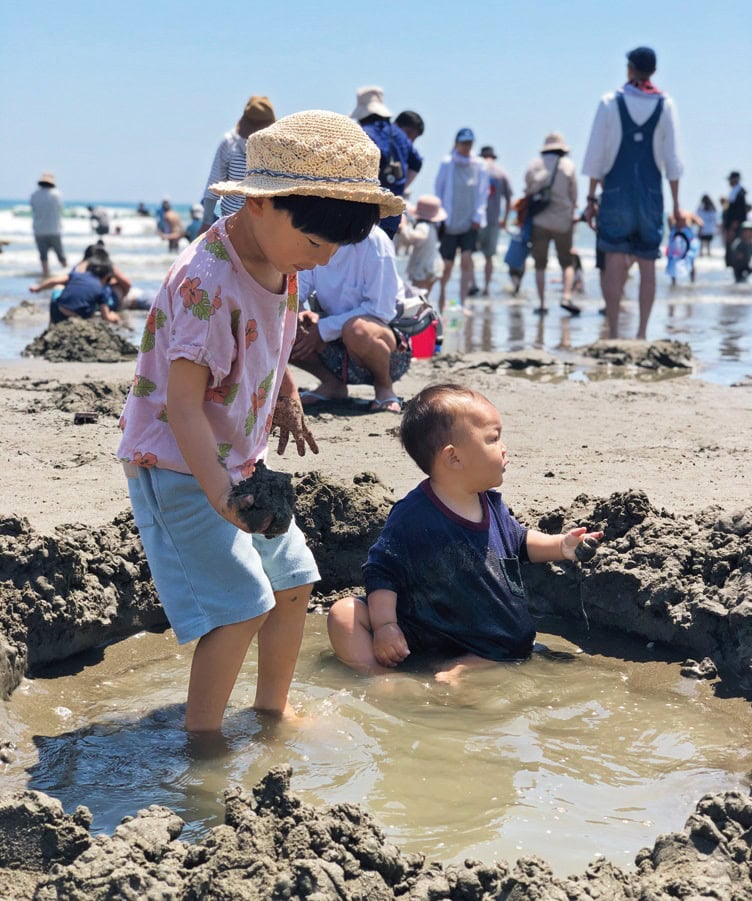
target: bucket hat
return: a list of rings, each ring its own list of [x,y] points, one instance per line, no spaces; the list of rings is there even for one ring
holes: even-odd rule
[[[380,150],[361,127],[349,117],[329,111],[309,110],[288,115],[250,136],[246,143],[247,177],[239,181],[225,181],[211,185],[210,190],[219,195],[241,195],[259,197],[296,195],[317,196],[379,205],[381,218],[400,214],[405,208],[405,201],[380,186],[379,178]]]
[[[38,185],[43,186],[56,187],[56,182],[55,175],[48,171],[42,173],[38,180]]]
[[[727,176],[727,180],[736,179],[740,179],[741,177],[740,172],[735,170],[731,171],[729,175]]]
[[[268,97],[261,95],[252,95],[247,102],[240,120],[244,120],[248,123],[252,123],[257,126],[262,127],[273,123],[276,119],[275,111]]]
[[[377,115],[386,118],[391,118],[391,113],[384,103],[384,93],[382,88],[378,86],[370,86],[359,89],[356,96],[356,107],[351,115],[352,119],[359,121],[371,115]]]
[[[424,220],[437,223],[447,219],[447,211],[442,207],[440,199],[434,195],[422,195],[418,199],[411,212],[415,219]]]
[[[479,154],[481,157],[488,158],[496,159],[497,157],[494,150],[492,146],[487,145],[482,147]]]
[[[554,151],[560,151],[564,153],[568,153],[570,149],[566,143],[563,136],[560,132],[551,132],[546,135],[543,146],[540,151],[542,153]]]

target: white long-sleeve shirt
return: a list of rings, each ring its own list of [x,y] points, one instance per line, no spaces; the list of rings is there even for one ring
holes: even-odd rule
[[[299,296],[304,303],[312,291],[316,292],[318,304],[324,314],[319,321],[319,332],[323,341],[328,342],[339,338],[345,323],[356,316],[371,316],[387,324],[395,317],[397,300],[404,300],[404,284],[398,274],[393,243],[379,226],[375,226],[365,240],[357,244],[340,246],[328,264],[298,274]]]
[[[603,96],[597,109],[582,167],[582,174],[601,181],[614,165],[622,137],[622,128],[615,92]],[[664,105],[653,136],[653,153],[656,164],[661,172],[671,181],[681,178],[683,168],[679,155],[678,126],[677,116],[672,100],[664,94]],[[642,125],[648,120],[658,103],[659,95],[646,93],[627,85],[623,93],[628,113],[637,125]]]
[[[435,192],[449,216],[445,224],[447,233],[456,234],[468,231],[473,223],[477,223],[481,228],[487,225],[487,205],[489,189],[489,179],[485,159],[471,155],[468,159],[455,152],[441,161],[435,182]],[[457,206],[466,206],[454,203],[455,179],[455,167],[461,167],[464,187],[472,195],[467,205],[470,221],[457,221]]]

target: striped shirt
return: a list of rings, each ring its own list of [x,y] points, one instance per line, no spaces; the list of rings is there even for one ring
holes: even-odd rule
[[[245,178],[247,174],[246,149],[246,139],[240,136],[234,129],[224,135],[216,152],[207,182],[204,194],[204,224],[211,224],[214,220],[214,207],[220,197],[209,189],[212,184],[223,181],[239,181]],[[221,216],[225,217],[237,211],[243,206],[245,199],[244,195],[226,195],[221,197]]]

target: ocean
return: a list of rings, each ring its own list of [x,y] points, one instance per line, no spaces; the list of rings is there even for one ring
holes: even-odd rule
[[[560,270],[552,254],[547,271],[548,314],[544,318],[534,315],[537,302],[531,260],[518,297],[511,296],[503,258],[509,236],[501,237],[489,299],[471,298],[464,315],[446,317],[444,351],[516,351],[535,347],[563,357],[605,336],[592,232],[582,223],[576,228],[575,241],[585,269],[585,295],[575,299],[584,311],[575,318],[559,310]],[[694,378],[729,385],[742,381],[752,373],[752,284],[734,285],[731,271],[724,267],[720,239],[715,239],[711,257],[697,258],[695,284],[682,274],[674,287],[665,271],[665,260],[657,262],[657,296],[648,331],[649,340],[668,338],[689,343],[695,362]],[[0,240],[7,241],[0,254],[0,361],[19,359],[24,349],[45,327],[43,312],[48,303],[48,295],[30,293],[28,288],[42,277],[32,232],[30,210],[27,201],[0,200]],[[174,257],[157,234],[155,216],[137,216],[134,203],[106,203],[111,215],[111,233],[103,238],[114,263],[133,281],[133,294],[147,300],[154,296]],[[66,203],[62,240],[70,267],[79,261],[87,245],[96,239],[85,203]],[[623,337],[635,336],[637,279],[636,275],[628,280],[620,323]],[[5,315],[24,300],[38,306],[40,316],[16,316],[10,322]],[[135,336],[140,334],[145,313],[129,311],[129,323]],[[449,299],[458,295],[459,264],[447,291]],[[190,205],[173,204],[174,208],[187,224]],[[482,280],[482,256],[475,254],[476,279]],[[53,274],[63,273],[53,254],[50,267]],[[399,268],[404,271],[406,256],[398,256]],[[439,291],[435,286],[431,298],[435,300]],[[570,377],[584,377],[576,370]]]

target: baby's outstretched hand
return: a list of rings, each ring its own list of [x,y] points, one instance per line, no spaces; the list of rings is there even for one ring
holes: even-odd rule
[[[374,631],[373,638],[373,652],[378,663],[383,666],[394,667],[405,659],[410,653],[404,634],[396,622],[391,622],[381,626]]]
[[[603,537],[603,531],[589,532],[583,526],[569,530],[561,539],[561,551],[563,558],[573,561],[587,562],[595,555],[598,541]]]

